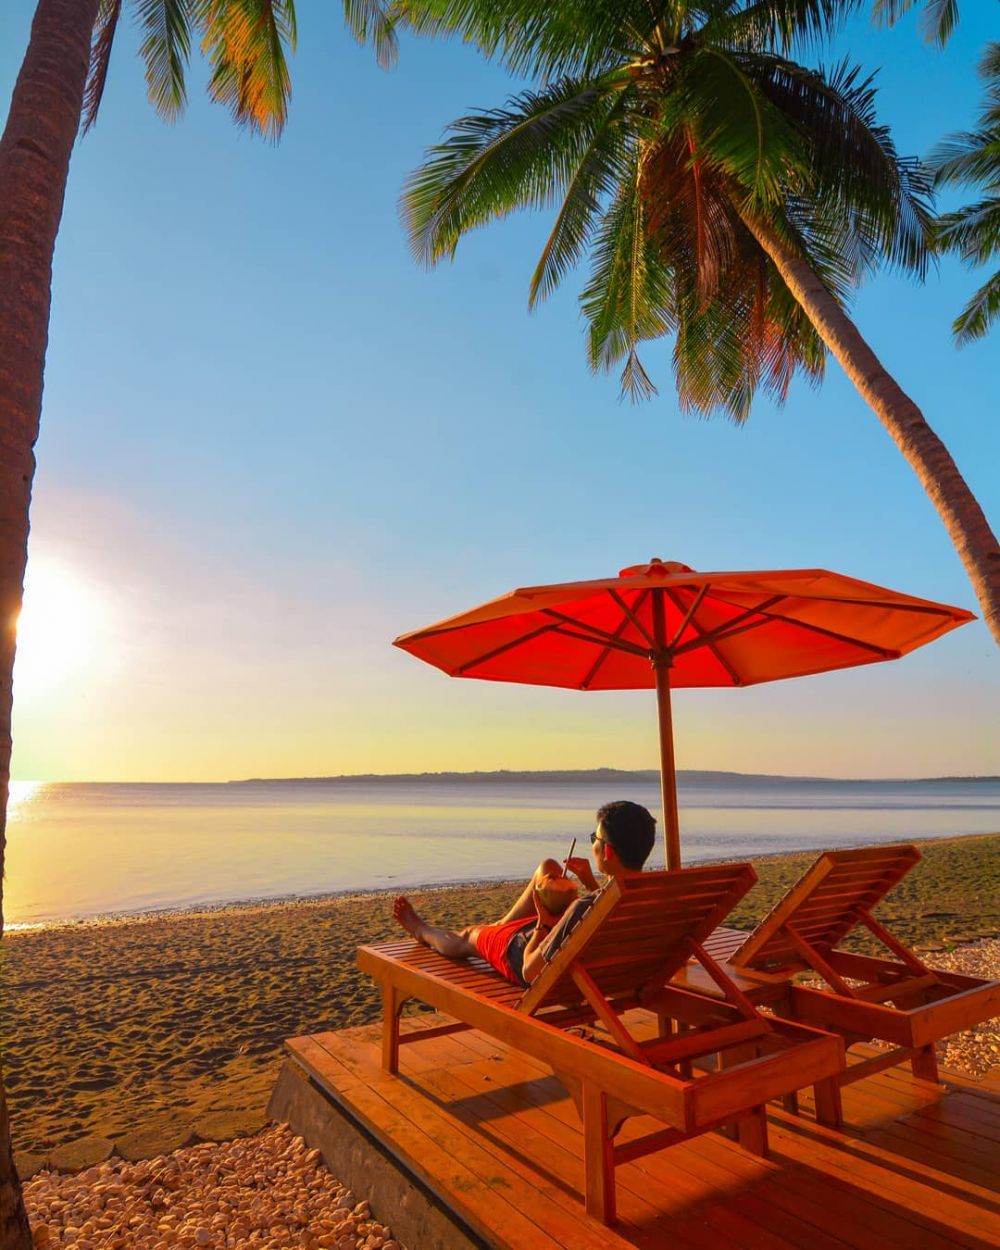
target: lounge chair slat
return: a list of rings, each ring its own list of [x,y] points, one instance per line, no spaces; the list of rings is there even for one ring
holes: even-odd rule
[[[882,844],[869,847],[849,848],[824,852],[823,857],[833,864],[847,864],[852,866],[882,859],[888,856],[894,859],[910,859],[913,864],[920,860],[921,855],[917,847],[908,843],[900,844]]]
[[[883,888],[887,891],[890,887],[887,883],[900,879],[913,867],[909,860],[895,865],[885,864],[852,872],[845,869],[831,871],[827,880],[827,888],[830,892],[835,889],[842,890],[868,888]]]
[[[752,866],[748,864],[702,865],[680,870],[648,871],[622,881],[622,890],[627,896],[646,892],[661,893],[668,889],[680,894],[697,890],[708,884],[715,885],[728,883],[736,877],[745,876]]]

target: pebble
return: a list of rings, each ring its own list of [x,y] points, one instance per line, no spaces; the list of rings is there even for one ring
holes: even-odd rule
[[[962,1072],[974,1077],[981,1076],[997,1066],[997,1057],[1000,1052],[1000,1016],[973,1029],[947,1039],[937,1047],[938,1059],[942,1067]],[[933,968],[991,980],[1000,980],[1000,937],[983,939],[958,946],[954,950],[935,954],[925,961]]]
[[[942,1068],[977,1078],[998,1067],[997,1057],[1000,1052],[1000,1017],[995,1017],[974,1028],[942,1040],[935,1046],[937,1061]],[[983,939],[957,946],[951,950],[939,950],[924,954],[924,961],[929,968],[990,980],[1000,980],[1000,937]],[[875,1045],[884,1049],[890,1048],[890,1043],[875,1041]]]
[[[325,1170],[319,1150],[311,1150],[283,1124],[236,1142],[202,1143],[156,1159],[132,1163],[116,1159],[77,1174],[38,1173],[23,1185],[35,1250],[263,1250],[403,1250],[388,1228],[373,1224],[369,1205]]]

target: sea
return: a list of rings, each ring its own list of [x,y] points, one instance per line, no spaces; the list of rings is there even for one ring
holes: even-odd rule
[[[3,907],[8,928],[58,924],[94,918],[452,883],[522,877],[544,856],[566,857],[575,838],[577,853],[588,853],[596,808],[617,797],[645,803],[659,819],[660,795],[655,773],[534,774],[489,774],[187,784],[12,783]],[[847,781],[713,774],[681,774],[678,793],[684,863],[1000,831],[1000,780]],[[662,864],[662,843],[653,858]]]

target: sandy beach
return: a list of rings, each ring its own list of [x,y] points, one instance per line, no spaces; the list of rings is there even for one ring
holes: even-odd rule
[[[156,1156],[199,1141],[221,1141],[260,1129],[286,1036],[368,1022],[377,1016],[376,995],[353,965],[357,945],[393,934],[390,893],[121,920],[11,933],[3,941],[3,1052],[18,1163],[24,1176],[50,1164],[63,1169],[94,1166],[115,1153],[131,1161]],[[998,958],[1000,930],[1000,834],[921,843],[924,859],[878,913],[905,940],[934,955],[934,962],[970,968]],[[490,919],[506,909],[516,888],[511,882],[411,892],[415,903],[431,918],[449,925]],[[730,922],[746,926],[759,919],[815,856],[810,853],[756,861],[760,881]],[[972,1072],[1000,1063],[1000,1035],[993,1031],[945,1057]]]

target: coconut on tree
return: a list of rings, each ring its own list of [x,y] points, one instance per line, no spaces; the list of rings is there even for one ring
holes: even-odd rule
[[[39,429],[51,291],[52,258],[63,205],[70,158],[78,134],[95,122],[107,76],[113,43],[124,8],[132,10],[140,25],[149,97],[159,114],[173,120],[185,105],[185,73],[194,39],[198,40],[210,66],[209,95],[229,109],[239,126],[276,138],[284,125],[290,93],[287,53],[295,44],[294,0],[94,0],[38,0],[28,48],[15,86],[0,147],[0,358],[0,684],[0,881],[2,868],[11,749],[12,678],[17,618],[22,601],[35,444]],[[7,1250],[30,1250],[31,1239],[13,1159],[8,1114],[0,1073],[0,1244]]]
[[[429,265],[453,256],[463,234],[521,208],[556,208],[553,226],[531,279],[529,303],[541,301],[586,256],[591,272],[581,297],[593,369],[620,368],[624,394],[643,399],[655,391],[639,352],[643,342],[672,334],[674,372],[682,406],[744,420],[759,389],[781,402],[796,372],[818,383],[829,351],[839,362],[917,474],[963,561],[989,627],[1000,643],[1000,548],[984,514],[943,443],[858,330],[846,309],[864,277],[885,264],[923,277],[934,242],[928,176],[917,161],[900,158],[887,129],[877,122],[873,83],[846,62],[826,73],[791,59],[796,44],[825,35],[856,5],[849,0],[560,0],[559,5],[530,0],[347,0],[346,16],[358,37],[376,42],[382,60],[391,60],[398,26],[430,34],[459,32],[490,56],[539,84],[495,108],[460,117],[406,184],[401,204],[416,258]]]

